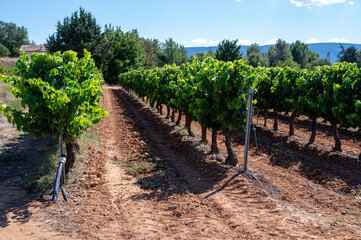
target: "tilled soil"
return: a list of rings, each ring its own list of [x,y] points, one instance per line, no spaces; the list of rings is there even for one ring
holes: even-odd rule
[[[223,136],[219,136],[220,155],[211,154],[208,147],[192,137],[186,136],[185,131],[138,101],[118,87],[105,87],[104,92],[103,105],[111,115],[103,120],[97,130],[101,137],[102,150],[92,152],[92,175],[99,180],[87,198],[80,204],[83,211],[72,210],[78,214],[70,214],[67,218],[80,223],[72,237],[95,239],[319,239],[359,239],[361,235],[360,206],[351,190],[360,180],[360,168],[355,165],[350,166],[346,160],[337,155],[330,155],[316,149],[305,149],[286,139],[279,139],[270,132],[257,132],[260,144],[258,153],[253,146],[250,153],[250,169],[260,180],[261,184],[247,176],[229,168],[220,161],[224,156]],[[234,147],[241,157],[243,153],[241,136],[235,135]],[[200,133],[200,126],[192,124],[196,133]]]
[[[61,200],[45,208],[44,212],[53,229],[61,233],[65,238],[80,239],[361,239],[361,217],[360,204],[357,200],[354,191],[361,182],[361,166],[352,160],[338,154],[329,152],[262,129],[257,129],[258,151],[252,139],[249,160],[249,170],[258,178],[259,182],[244,174],[223,164],[225,156],[224,136],[219,135],[218,140],[220,151],[218,155],[210,153],[209,147],[195,138],[187,136],[186,131],[145,105],[118,87],[104,87],[103,105],[110,114],[94,129],[99,134],[101,147],[97,150],[89,145],[90,154],[81,184],[72,187],[68,185],[70,203],[65,203]],[[244,136],[236,132],[233,135],[233,147],[239,157],[243,156]],[[196,122],[191,126],[198,137],[202,129]]]

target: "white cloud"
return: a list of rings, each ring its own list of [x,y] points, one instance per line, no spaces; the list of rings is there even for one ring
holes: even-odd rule
[[[218,45],[219,41],[213,40],[208,41],[209,44],[213,46],[214,45]]]
[[[236,0],[236,2],[240,2],[244,0]]]
[[[291,3],[298,7],[306,7],[310,9],[312,5],[313,6],[317,6],[321,7],[325,5],[328,5],[340,3],[344,3],[347,1],[345,0],[290,0]]]
[[[347,2],[350,4],[348,5],[354,5],[354,2],[352,1]]]
[[[310,38],[312,39],[307,39],[309,40],[305,41],[306,44],[319,43],[320,43],[320,40],[314,38]]]
[[[238,44],[245,45],[247,46],[252,44],[253,43],[249,40],[238,40]]]
[[[350,41],[344,38],[333,38],[328,41],[329,42],[344,43],[350,43]]]
[[[202,47],[215,46],[220,42],[218,41],[213,40],[199,39],[195,39],[188,42],[189,41],[185,41],[179,42],[183,45],[185,45],[185,47]],[[184,44],[189,43],[186,45]]]
[[[194,39],[196,40],[192,40],[191,43],[197,45],[201,45],[206,43],[207,42],[206,39]]]
[[[266,42],[266,45],[272,45],[276,44],[277,40],[279,39],[277,38],[272,38],[274,39],[270,39],[270,40]]]

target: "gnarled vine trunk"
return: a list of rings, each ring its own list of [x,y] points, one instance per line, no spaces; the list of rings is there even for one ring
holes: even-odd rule
[[[193,136],[195,136],[191,129],[192,117],[192,115],[186,112],[185,111],[186,123],[185,123],[189,136],[195,137]]]
[[[218,155],[219,151],[217,143],[217,130],[212,129],[212,137],[211,150],[213,153],[217,153]]]
[[[269,111],[265,110],[264,115],[264,127],[267,127],[267,122],[268,112]]]
[[[66,143],[66,152],[67,152],[66,156],[65,171],[66,175],[68,174],[70,170],[74,165],[75,161],[76,151],[79,151],[79,145],[76,139],[74,142],[70,143]]]
[[[315,140],[316,135],[317,123],[317,118],[312,118],[312,125],[311,132],[312,130],[311,135],[309,142],[309,143],[313,143]]]
[[[342,152],[340,151],[342,151],[341,147],[341,143],[338,133],[338,129],[337,124],[331,123],[333,129],[333,133],[335,142],[335,145],[334,150]]]
[[[173,108],[172,110],[171,119],[172,122],[175,122],[175,111],[177,111]]]
[[[207,138],[207,128],[204,126],[201,127],[202,133],[201,141],[204,143],[208,143]]]
[[[180,109],[178,112],[178,118],[176,122],[177,127],[180,123],[182,116],[182,112]]]
[[[278,131],[278,112],[274,111],[274,122],[273,127],[275,131]]]
[[[156,101],[151,101],[150,99],[150,107],[153,108],[154,108],[155,102]]]
[[[294,122],[297,115],[297,112],[296,111],[292,112],[292,113],[290,117],[289,130],[289,135],[292,136],[294,135]]]
[[[232,148],[231,143],[231,135],[229,130],[227,129],[224,130],[225,138],[225,143],[227,150],[228,155],[225,161],[228,165],[229,164],[233,166],[236,166],[238,162],[237,156],[236,155]]]
[[[169,119],[170,117],[170,107],[168,106],[166,106],[167,110],[167,113],[166,118]]]

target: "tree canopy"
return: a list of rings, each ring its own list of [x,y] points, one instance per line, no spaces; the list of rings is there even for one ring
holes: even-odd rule
[[[218,47],[215,53],[216,59],[227,62],[228,61],[234,61],[242,58],[242,54],[240,53],[241,45],[237,45],[238,39],[234,40],[230,40],[224,39],[218,45]]]
[[[260,48],[258,44],[256,43],[254,43],[249,46],[248,46],[246,51],[247,55],[247,60],[250,62],[248,63],[254,67],[257,67],[258,65],[262,66],[267,67],[269,66],[269,62],[267,57],[265,53],[262,53]]]
[[[293,58],[292,53],[290,49],[289,45],[286,41],[279,39],[278,39],[275,45],[276,46],[271,46],[268,50],[268,54],[270,65],[270,66],[274,67],[283,65],[286,62],[288,62],[288,64],[292,64]]]
[[[78,53],[78,56],[83,56],[83,50],[86,49],[92,52],[94,51],[94,46],[93,42],[99,41],[101,36],[101,27],[96,23],[96,19],[93,17],[91,13],[87,12],[82,8],[79,8],[79,11],[74,12],[70,17],[65,17],[62,22],[59,20],[56,26],[56,32],[47,38],[46,43],[47,48],[50,53],[54,53],[58,51],[65,51],[72,50]]]
[[[338,57],[339,62],[346,62],[353,63],[357,63],[358,67],[361,67],[361,51],[357,50],[354,46],[351,46],[346,49],[344,47],[341,43],[340,45],[341,51],[339,52]]]
[[[21,45],[30,44],[30,41],[29,41],[27,29],[23,26],[19,27],[14,23],[9,23],[1,21],[0,22],[0,56],[6,56],[15,57],[19,56],[19,50],[21,46]]]
[[[162,51],[160,58],[161,62],[160,65],[168,64],[169,65],[174,64],[179,65],[187,62],[189,58],[188,59],[187,51],[184,46],[176,42],[171,38],[169,38],[161,45],[163,53]]]

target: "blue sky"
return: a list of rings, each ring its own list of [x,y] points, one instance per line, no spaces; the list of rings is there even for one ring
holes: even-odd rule
[[[176,41],[186,46],[214,46],[224,39],[239,39],[239,44],[248,45],[255,41],[261,45],[274,43],[278,37],[290,43],[299,40],[309,43],[322,42],[340,42],[361,43],[361,0],[191,0],[64,0],[60,1],[50,0],[37,0],[33,1],[23,0],[0,0],[0,21],[13,22],[28,29],[29,38],[38,44],[45,43],[47,37],[54,32],[57,21],[62,19],[82,7],[96,18],[99,25],[103,26],[110,23],[114,26],[119,26],[124,30],[128,31],[136,28],[141,36],[151,38],[156,38],[162,41],[171,37]]]

